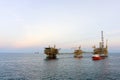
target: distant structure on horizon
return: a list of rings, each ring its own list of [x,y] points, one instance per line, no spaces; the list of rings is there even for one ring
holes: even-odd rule
[[[46,48],[45,47],[44,53],[48,56],[45,58],[50,59],[56,59],[56,55],[59,53],[58,50],[54,44],[54,47],[50,47],[50,46]]]
[[[94,47],[93,54],[97,54],[101,56],[102,57],[107,57],[108,55],[108,50],[107,39],[106,42],[106,47],[104,46],[104,42],[103,31],[101,31],[101,42],[99,42],[99,47],[97,49],[94,45],[93,49]]]

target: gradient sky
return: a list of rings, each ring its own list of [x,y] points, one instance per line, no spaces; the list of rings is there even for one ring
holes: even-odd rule
[[[94,45],[98,46],[101,36],[101,29],[102,31],[103,29],[104,33],[105,40],[108,39],[109,51],[113,52],[120,51],[119,49],[120,45],[120,36],[119,38],[120,32],[120,0],[0,0],[0,52],[24,52],[28,51],[29,52],[38,51],[41,49],[43,49],[49,45],[53,46],[55,43],[58,48],[67,49],[72,49],[78,47],[80,44],[83,50],[92,51],[92,46]]]

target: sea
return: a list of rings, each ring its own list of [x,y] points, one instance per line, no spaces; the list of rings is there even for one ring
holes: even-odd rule
[[[57,55],[57,59],[51,60],[47,60],[45,55],[41,53],[37,54],[31,53],[0,53],[0,80],[120,80],[120,53],[109,53],[109,56],[103,60],[93,61],[91,57],[92,57],[92,55],[91,53],[87,53],[83,54],[83,58],[76,58],[72,57],[75,55],[67,53],[65,54],[61,54]]]

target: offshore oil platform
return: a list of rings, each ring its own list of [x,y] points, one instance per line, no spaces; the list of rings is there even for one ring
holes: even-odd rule
[[[106,57],[108,57],[108,50],[107,39],[106,42],[106,46],[104,46],[104,42],[103,31],[101,31],[101,42],[99,42],[99,46],[97,49],[94,45],[93,48],[94,48],[92,54],[93,52],[93,56],[92,59],[94,60],[98,60],[102,59]],[[45,57],[48,59],[55,59],[58,57],[55,55],[59,54],[59,48],[58,50],[54,44],[54,47],[51,47],[49,46],[44,49],[44,53],[48,56]],[[82,58],[83,57],[82,54],[85,53],[81,50],[81,46],[79,46],[77,50],[76,48],[73,53],[75,58]]]
[[[83,56],[82,55],[83,51],[82,51],[80,46],[79,45],[78,49],[74,50],[74,57],[77,58],[82,58]]]
[[[57,51],[60,51],[56,48],[55,44],[54,47],[50,47],[50,46],[46,48],[45,48],[44,52],[47,56],[46,59],[56,59],[57,57],[56,56],[59,52]]]
[[[104,37],[103,37],[103,31],[101,31],[101,42],[99,42],[99,47],[97,48],[95,46],[93,47],[94,48],[93,53],[94,55],[97,55],[97,57],[99,57],[99,58],[97,58],[94,56],[93,58],[95,59],[101,59],[101,57],[103,58],[103,57],[107,57],[108,56],[108,46],[107,46],[107,40],[106,40],[106,46],[104,46]],[[99,56],[98,56],[99,55]]]

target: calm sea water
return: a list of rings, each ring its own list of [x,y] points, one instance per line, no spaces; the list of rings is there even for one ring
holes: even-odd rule
[[[91,58],[92,55],[90,54],[85,54],[83,55],[84,57],[80,59],[74,58],[73,59],[73,54],[70,54],[58,55],[58,59],[54,60],[45,60],[45,55],[41,54],[4,54],[1,53],[0,56],[0,80],[120,80],[120,54],[118,53],[110,53],[108,58],[104,59],[105,60],[93,61]]]

